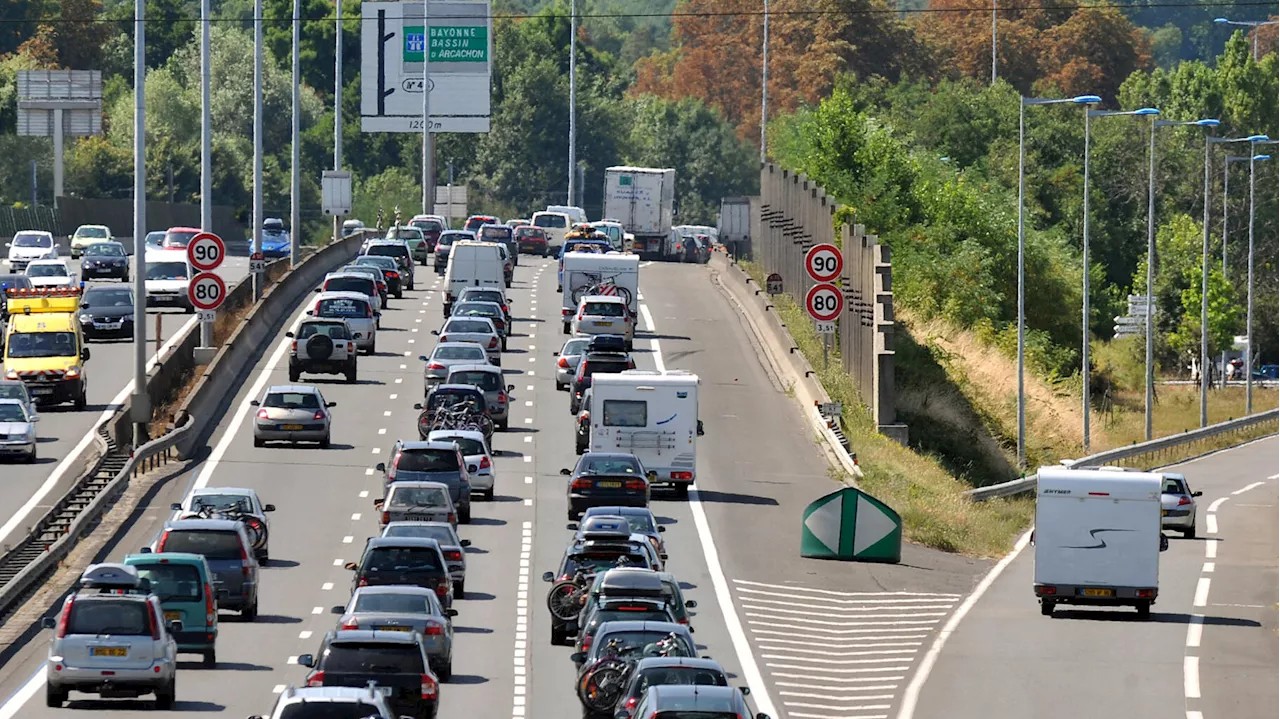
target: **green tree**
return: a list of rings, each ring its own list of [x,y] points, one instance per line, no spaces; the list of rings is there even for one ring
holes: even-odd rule
[[[1229,284],[1222,274],[1220,267],[1211,264],[1208,280],[1209,355],[1214,357],[1224,349],[1231,347],[1236,332],[1242,323],[1241,314]],[[1182,314],[1174,331],[1169,334],[1169,344],[1175,351],[1199,356],[1201,329],[1201,291],[1202,271],[1189,267],[1184,270],[1183,283],[1187,288],[1180,294]]]
[[[416,174],[404,168],[392,167],[379,174],[358,179],[353,188],[353,215],[363,220],[368,226],[372,227],[380,209],[384,215],[384,228],[394,220],[394,210],[398,205],[406,218],[412,216],[420,205],[421,185]]]

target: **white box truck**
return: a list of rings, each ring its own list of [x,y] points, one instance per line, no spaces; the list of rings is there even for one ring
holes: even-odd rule
[[[605,174],[603,217],[615,219],[622,224],[624,231],[634,236],[633,250],[646,260],[663,260],[663,249],[673,224],[675,195],[675,169],[665,169],[616,166],[607,168]]]
[[[481,287],[503,291],[505,296],[505,282],[504,265],[499,244],[488,242],[460,241],[451,245],[449,260],[445,275],[445,297],[443,305],[444,318],[448,318],[451,314],[454,302],[464,288],[471,287]]]
[[[633,323],[638,313],[639,256],[634,255],[580,252],[569,252],[564,255],[564,278],[562,286],[562,321],[564,333],[568,334],[570,323],[582,297],[591,293],[591,288],[595,287],[598,294],[610,294],[621,297],[626,301]]]
[[[698,376],[684,371],[629,370],[624,372],[596,374],[592,376],[590,415],[590,451],[631,453],[638,458],[646,470],[655,473],[650,485],[672,487],[680,498],[687,496],[689,487],[696,481],[696,445],[698,436],[703,434],[701,422],[698,418]]]
[[[1163,483],[1161,474],[1107,469],[1072,469],[1061,467],[1043,467],[1038,472],[1036,516],[1032,541],[1034,545],[1034,592],[1040,602],[1042,615],[1051,615],[1056,604],[1070,604],[1136,607],[1140,616],[1147,617],[1158,593],[1159,553],[1168,547],[1168,540],[1161,532],[1161,494]]]
[[[751,236],[751,218],[750,197],[727,197],[722,199],[718,222],[718,241],[727,247],[735,257],[749,249]]]

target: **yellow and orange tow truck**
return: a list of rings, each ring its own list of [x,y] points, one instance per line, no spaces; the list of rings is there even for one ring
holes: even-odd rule
[[[5,291],[5,301],[9,316],[3,343],[3,375],[5,379],[22,380],[34,401],[42,405],[72,403],[76,410],[83,410],[87,404],[87,378],[84,365],[91,358],[78,321],[82,291],[79,287],[50,288],[10,288]]]

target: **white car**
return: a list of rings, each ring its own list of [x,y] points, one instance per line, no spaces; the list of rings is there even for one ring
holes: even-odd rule
[[[317,296],[310,309],[306,313],[308,317],[344,319],[352,331],[356,347],[371,355],[376,353],[376,335],[378,319],[381,313],[375,310],[372,300],[368,295],[358,292],[324,292]]]
[[[0,456],[18,455],[24,458],[27,463],[34,463],[37,458],[37,446],[38,442],[35,425],[39,418],[22,401],[15,399],[0,399]]]
[[[161,250],[145,253],[146,270],[145,285],[147,307],[175,307],[183,309],[187,312],[194,312],[187,294],[192,275],[191,268],[187,261],[185,250]]]
[[[428,435],[427,441],[454,442],[463,455],[466,463],[472,491],[480,493],[485,500],[493,501],[495,486],[495,480],[493,472],[493,460],[483,432],[471,430],[432,430]]]
[[[269,537],[270,523],[267,514],[275,511],[275,505],[262,503],[254,489],[225,487],[206,487],[192,490],[181,503],[171,504],[171,510],[181,513],[177,519],[241,518],[246,527],[246,532],[254,543],[255,554],[259,562],[266,563],[269,559]]]
[[[52,287],[72,287],[75,281],[65,260],[57,259],[32,260],[27,266],[26,273],[33,287],[37,288]]]
[[[8,255],[5,261],[11,268],[14,273],[22,273],[32,260],[49,259],[56,259],[58,255],[56,245],[51,233],[42,231],[21,231],[16,233],[11,242],[7,243]]]

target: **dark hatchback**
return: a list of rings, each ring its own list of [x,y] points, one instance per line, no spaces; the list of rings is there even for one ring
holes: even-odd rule
[[[567,487],[568,519],[576,519],[587,509],[597,506],[614,506],[647,507],[650,499],[650,476],[634,455],[619,453],[598,453],[593,452],[582,455],[573,471],[567,468],[561,470],[561,474],[570,477]]]
[[[396,713],[422,719],[435,719],[439,701],[439,681],[430,668],[421,634],[387,631],[346,630],[327,633],[317,655],[305,654],[298,657],[298,664],[312,669],[306,680],[307,687],[335,686],[348,687],[365,687],[371,683],[386,690],[386,699]]]
[[[661,597],[654,599],[636,598],[604,599],[585,607],[579,619],[579,632],[577,647],[579,651],[588,651],[600,626],[606,622],[625,621],[647,621],[676,623],[677,619],[665,601]]]
[[[586,389],[591,386],[591,378],[594,373],[617,373],[636,368],[635,360],[626,353],[610,352],[593,352],[589,351],[579,362],[576,373],[570,385],[570,413],[576,415],[581,408],[583,396]]]
[[[132,338],[134,330],[134,295],[129,287],[101,286],[88,288],[81,298],[79,318],[82,332],[87,339]],[[90,246],[86,251],[86,258],[88,252],[94,246]]]
[[[421,439],[426,440],[432,428],[429,420],[437,411],[450,408],[461,404],[472,414],[490,414],[483,391],[472,385],[452,384],[438,384],[430,387],[423,404],[415,405],[415,409],[425,409],[431,411],[420,416],[418,430]],[[492,427],[485,433],[487,442],[492,442]]]
[[[103,278],[115,278],[124,282],[128,281],[130,268],[128,256],[123,245],[117,242],[99,242],[86,246],[82,253],[80,279],[86,281]]]
[[[433,253],[437,242],[444,229],[442,224],[435,220],[427,219],[414,219],[409,224],[422,232],[428,254]],[[424,257],[421,263],[425,266],[428,263]]]
[[[569,547],[562,558],[558,572],[546,572],[541,576],[544,582],[553,583],[561,579],[572,579],[579,570],[592,577],[600,572],[619,567],[635,567],[648,568],[648,559],[641,551],[623,542],[612,542],[590,541],[588,542],[576,542]],[[570,636],[570,632],[576,629],[577,620],[563,621],[551,614],[551,643],[555,645],[563,645]]]
[[[631,719],[633,711],[650,686],[677,685],[703,687],[729,687],[728,678],[722,666],[713,659],[684,657],[654,657],[640,660],[631,673],[626,687],[617,704],[615,716],[619,719]],[[738,690],[745,695],[749,693],[748,688],[743,687]]]
[[[433,254],[433,266],[437,274],[444,274],[446,270],[453,243],[461,241],[471,241],[476,239],[474,233],[459,231],[444,231],[438,239]]]
[[[443,608],[451,607],[453,588],[444,557],[437,541],[432,539],[403,537],[376,537],[368,540],[360,561],[347,563],[345,567],[354,572],[352,591],[363,586],[404,585],[417,586],[435,591]]]

